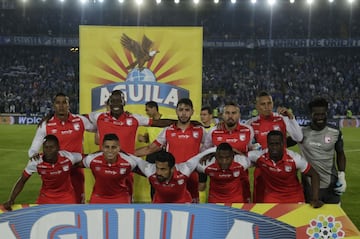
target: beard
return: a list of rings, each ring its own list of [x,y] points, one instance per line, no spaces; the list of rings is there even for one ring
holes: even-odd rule
[[[161,182],[165,182],[166,180],[166,178],[160,175],[156,175],[158,181]]]

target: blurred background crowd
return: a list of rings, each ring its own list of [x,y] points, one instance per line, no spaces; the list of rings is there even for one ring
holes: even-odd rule
[[[332,6],[308,8],[302,6],[282,3],[270,10],[258,7],[238,5],[233,7],[227,5],[198,8],[191,6],[174,6],[167,3],[162,7],[158,6],[151,10],[115,7],[108,5],[100,8],[94,2],[88,6],[58,7],[47,4],[22,5],[17,3],[9,7],[0,8],[0,36],[45,36],[78,37],[78,25],[150,26],[202,26],[204,30],[204,40],[219,39],[223,40],[234,39],[306,39],[310,38],[325,39],[360,39],[360,14],[359,7],[347,7],[339,3]],[[360,47],[308,48],[268,48],[264,49],[250,48],[221,48],[203,47],[203,104],[221,110],[222,105],[229,100],[239,102],[243,117],[250,116],[253,109],[256,94],[262,90],[268,90],[272,95],[276,106],[285,106],[291,108],[296,116],[307,115],[307,103],[317,94],[329,99],[331,116],[345,115],[347,110],[351,110],[354,115],[360,115]],[[62,91],[71,97],[71,112],[78,113],[79,71],[79,51],[70,51],[69,47],[31,46],[0,44],[0,113],[20,113],[30,115],[45,115],[51,108],[51,101],[56,92]]]

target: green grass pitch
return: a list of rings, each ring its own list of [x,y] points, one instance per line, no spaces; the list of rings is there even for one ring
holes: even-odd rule
[[[18,125],[0,125],[0,203],[6,201],[11,190],[18,177],[20,176],[28,160],[27,152],[35,132],[36,126]],[[345,151],[347,159],[346,175],[347,183],[347,190],[342,199],[342,206],[344,210],[358,228],[360,228],[360,170],[360,128],[343,128],[342,130],[344,137],[345,147]],[[34,203],[38,194],[40,183],[38,175],[35,175],[29,179],[24,189],[17,198],[16,203]]]

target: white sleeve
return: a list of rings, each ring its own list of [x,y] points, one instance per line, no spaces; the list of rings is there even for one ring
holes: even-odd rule
[[[119,152],[121,153],[119,153],[121,157],[127,161],[131,166],[132,171],[137,165],[137,162],[135,158],[137,158],[136,156],[128,154],[129,155]]]
[[[94,125],[97,125],[97,120],[101,113],[102,115],[102,112],[101,112],[92,112],[89,114],[89,118],[90,122]]]
[[[156,172],[156,167],[155,163],[153,164],[146,161],[141,158],[137,157],[133,155],[129,155],[136,163],[138,167],[141,171],[146,177],[150,177],[152,175]]]
[[[168,128],[169,127],[167,127],[163,129],[159,134],[155,140],[156,142],[162,146],[166,145],[167,141],[166,140],[166,132]],[[150,143],[152,143],[151,141]]]
[[[264,154],[266,152],[263,150],[253,150],[248,152],[247,158],[249,162],[256,163],[257,161],[260,157],[260,156]]]
[[[81,161],[82,159],[82,154],[80,153],[75,153],[62,150],[60,150],[59,153],[62,156],[67,158],[71,161],[73,165]]]
[[[251,165],[251,163],[249,159],[247,159],[249,158],[243,155],[236,154],[234,157],[234,161],[242,165],[245,170],[249,168]]]
[[[287,150],[287,152],[293,159],[295,163],[297,169],[298,169],[302,172],[306,171],[308,169],[309,165],[307,161],[299,154],[293,151],[289,150]]]
[[[89,154],[82,160],[84,167],[89,168],[90,168],[91,162],[97,157],[102,154],[104,153],[102,152],[96,152],[98,153]]]
[[[285,123],[287,132],[293,140],[297,142],[301,142],[303,139],[303,134],[301,128],[295,118],[295,115],[294,118],[290,120],[288,117],[284,117],[284,116],[282,117]]]
[[[212,147],[194,156],[185,162],[183,163],[178,164],[177,168],[178,168],[179,171],[185,175],[189,176],[197,167],[198,163],[199,165],[199,160],[206,155],[210,153],[214,153],[216,151],[216,147]]]
[[[204,142],[202,148],[204,150],[214,146],[212,140],[212,134],[214,130],[215,130],[217,126],[215,126],[211,128],[206,134]]]
[[[97,127],[95,122],[94,125],[90,120],[90,119],[82,115],[78,115],[81,119],[84,125],[85,130],[91,132],[95,132],[97,131]]]
[[[40,150],[42,146],[44,138],[46,135],[46,122],[43,122],[37,129],[31,145],[28,151],[28,154],[29,158],[33,156],[34,154],[39,153]]]
[[[37,172],[37,166],[41,161],[42,163],[42,159],[38,159],[40,160],[29,160],[27,165],[24,170],[27,174],[32,175],[32,174]]]
[[[136,114],[132,114],[133,117],[136,118],[140,126],[150,126],[150,118],[146,117],[142,115]]]

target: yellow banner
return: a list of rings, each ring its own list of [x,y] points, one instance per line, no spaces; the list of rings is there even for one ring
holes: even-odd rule
[[[122,90],[126,96],[126,103],[125,110],[132,113],[145,114],[145,102],[152,100],[158,103],[160,112],[167,118],[177,119],[175,112],[177,101],[181,98],[189,98],[193,101],[195,113],[193,118],[198,120],[201,107],[202,89],[202,27],[120,27],[98,26],[80,26],[80,113],[86,113],[103,110],[107,99],[113,90]],[[84,150],[88,153],[99,149],[94,143],[94,136],[87,134],[84,144]],[[135,196],[139,190],[143,192],[142,187],[135,182]],[[141,197],[138,201],[144,202],[149,200]]]

